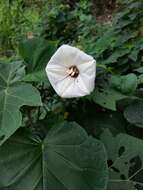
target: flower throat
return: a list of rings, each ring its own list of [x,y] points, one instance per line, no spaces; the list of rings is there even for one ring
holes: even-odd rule
[[[77,78],[79,74],[79,72],[78,68],[74,65],[70,67],[69,67],[67,71],[68,75],[72,77],[73,78]]]

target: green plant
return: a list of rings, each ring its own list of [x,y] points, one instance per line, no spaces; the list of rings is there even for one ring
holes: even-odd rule
[[[118,73],[127,73],[130,69],[132,70],[141,65],[142,59],[141,53],[142,51],[142,21],[143,13],[142,9],[139,8],[142,7],[142,1],[137,2],[133,1],[131,1],[125,6],[121,5],[123,10],[116,15],[112,23],[109,26],[108,24],[103,27],[101,26],[100,25],[98,29],[97,27],[97,36],[90,35],[85,42],[83,39],[83,44],[84,48],[89,52],[91,47],[92,49],[92,53],[97,59],[98,63],[104,64],[108,66],[113,66],[115,71],[118,71]],[[102,31],[99,29],[102,27]],[[82,45],[82,40],[81,43]]]
[[[0,28],[0,32],[16,47],[16,58],[4,59],[0,61],[0,170],[0,189],[19,190],[29,190],[34,189],[39,190],[54,189],[63,190],[67,189],[72,190],[142,190],[143,186],[143,155],[142,151],[143,145],[143,121],[142,117],[143,111],[143,64],[142,59],[143,43],[142,38],[143,2],[134,0],[120,1],[120,8],[118,12],[111,23],[99,24],[92,13],[93,3],[87,0],[71,1],[48,1],[47,5],[43,9],[42,18],[31,16],[31,8],[26,10],[29,6],[33,5],[33,1],[24,1],[22,10],[25,10],[24,15],[28,15],[34,26],[30,26],[25,23],[17,28],[15,23],[16,15],[13,19],[5,14],[4,20],[12,21],[13,30],[11,30],[9,24],[7,28],[8,33],[4,33],[4,27]],[[51,57],[56,50],[59,44],[68,42],[74,44],[93,56],[97,61],[96,65],[97,70],[96,74],[95,89],[90,95],[82,98],[64,99],[58,96],[50,85],[45,72],[45,68]],[[29,39],[22,37],[22,31],[29,31],[29,28],[35,35]],[[20,32],[20,38],[13,32],[18,29]],[[13,49],[13,47],[5,45],[5,50]],[[17,6],[19,1],[13,1],[13,6]],[[3,1],[2,5],[5,6],[7,1]],[[36,26],[44,22],[44,25]],[[10,41],[12,36],[14,42]],[[14,11],[13,16],[18,11]],[[0,10],[6,10],[1,7]]]
[[[25,189],[29,190],[34,188],[43,189],[54,189],[58,186],[60,190],[67,188],[74,189],[105,189],[108,177],[107,173],[106,154],[103,144],[98,140],[90,136],[77,124],[73,122],[66,121],[64,108],[62,108],[62,103],[64,106],[64,100],[56,101],[57,97],[54,97],[49,85],[47,86],[48,81],[44,80],[45,64],[50,59],[52,51],[55,49],[55,44],[46,41],[40,38],[33,38],[32,40],[24,41],[20,46],[20,53],[24,60],[24,65],[20,62],[6,63],[0,63],[1,70],[0,75],[1,96],[0,100],[1,104],[0,121],[0,165],[2,172],[0,175],[0,188],[6,188],[8,185],[10,189]],[[41,78],[37,77],[37,72],[43,73]],[[29,52],[29,47],[33,47],[30,55]],[[17,167],[13,167],[15,162],[17,163]],[[30,85],[27,81],[32,83]],[[50,107],[50,101],[52,104]]]
[[[39,30],[38,25],[40,19],[39,16],[38,9],[37,7],[33,8],[33,5],[30,6],[32,7],[25,7],[25,1],[23,0],[14,1],[8,0],[2,0],[0,3],[0,26],[1,24],[0,31],[0,57],[5,56],[10,57],[14,54],[17,49],[18,44],[20,40],[24,37],[28,35],[29,32],[33,32],[33,35],[37,35]]]
[[[68,43],[72,41],[75,37],[77,29],[77,16],[73,14],[73,9],[70,4],[68,4],[64,1],[50,1],[45,8],[45,10],[43,13],[41,25],[42,26],[42,30],[41,35],[45,37],[47,39],[53,40],[57,40],[61,43]]]

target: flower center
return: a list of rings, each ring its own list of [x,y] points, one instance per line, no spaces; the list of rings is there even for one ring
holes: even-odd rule
[[[68,75],[74,78],[77,78],[79,74],[79,72],[78,68],[74,65],[70,67],[69,67],[67,71]]]

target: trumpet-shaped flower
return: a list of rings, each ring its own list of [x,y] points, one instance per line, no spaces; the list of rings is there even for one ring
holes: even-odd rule
[[[64,98],[68,98],[79,97],[84,96],[89,94],[93,91],[95,84],[96,63],[92,56],[88,55],[82,51],[77,48],[67,45],[62,45],[55,53],[51,58],[49,62],[46,67],[46,72],[50,82],[53,87],[58,95]]]

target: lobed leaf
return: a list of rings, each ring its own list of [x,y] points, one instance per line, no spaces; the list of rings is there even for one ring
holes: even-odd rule
[[[24,74],[24,69],[21,63],[19,62],[12,62],[14,63],[4,64],[0,64],[0,145],[6,140],[20,127],[22,119],[21,112],[20,114],[19,108],[24,105],[37,106],[41,105],[41,98],[39,93],[32,85],[19,81],[23,78]]]
[[[20,130],[16,133],[6,142],[0,148],[0,166],[1,170],[0,175],[0,189],[4,189],[8,188],[11,190],[48,190],[46,189],[55,190],[55,189],[62,190],[105,190],[107,182],[107,175],[108,177],[106,162],[106,156],[104,148],[100,141],[88,136],[84,130],[74,123],[66,124],[51,129],[48,134],[46,138],[42,141],[38,138],[33,136],[24,129]]]
[[[120,134],[116,136],[112,136],[111,132],[109,130],[105,130],[103,134],[101,135],[101,139],[104,143],[108,153],[109,173],[109,177],[108,190],[139,190],[143,188],[143,176],[142,178],[143,172],[143,154],[142,150],[143,148],[143,144],[142,140],[140,140],[134,137],[124,134]]]

